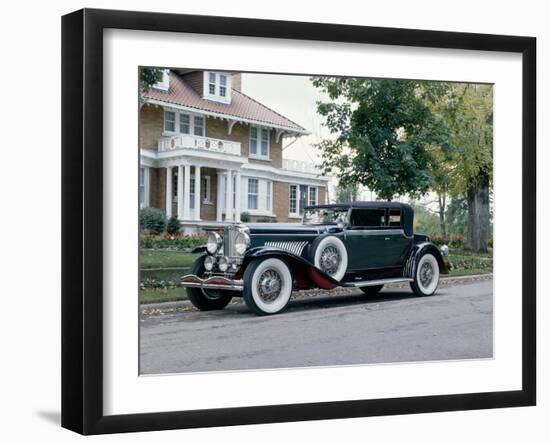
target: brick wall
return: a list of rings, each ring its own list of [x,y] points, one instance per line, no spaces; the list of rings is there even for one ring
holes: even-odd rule
[[[226,121],[212,118],[206,118],[206,136],[209,137],[241,142],[241,155],[248,156],[249,150],[250,126],[245,124],[237,123],[233,126],[231,135],[228,134],[228,126]],[[282,168],[282,141],[276,142],[275,137],[275,130],[270,130],[270,161],[254,159],[249,159],[249,163],[255,163],[271,165],[278,168]]]
[[[148,149],[157,150],[158,144],[158,139],[162,136],[164,121],[164,113],[162,107],[159,106],[146,104],[140,108],[139,135],[139,145],[141,149]]]

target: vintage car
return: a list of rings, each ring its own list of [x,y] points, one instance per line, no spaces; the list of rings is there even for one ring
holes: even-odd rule
[[[189,300],[201,310],[223,309],[234,296],[242,296],[249,309],[258,315],[275,314],[285,309],[293,290],[318,289],[332,289],[338,287],[360,288],[364,293],[371,295],[378,293],[386,283],[409,282],[413,292],[420,297],[433,294],[438,286],[440,274],[448,273],[448,267],[440,250],[424,235],[413,234],[413,208],[405,203],[376,201],[312,206],[305,208],[302,224],[261,223],[255,224],[230,224],[209,227],[207,245],[196,252],[205,252],[193,264],[188,275],[182,277],[182,285],[188,288]]]

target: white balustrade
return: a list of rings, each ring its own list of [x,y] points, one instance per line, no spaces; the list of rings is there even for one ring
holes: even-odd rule
[[[283,159],[283,169],[291,171],[314,174],[322,174],[322,171],[318,168],[313,163],[296,160],[288,159]]]
[[[171,151],[182,149],[198,149],[227,154],[236,155],[241,155],[241,144],[238,142],[218,139],[207,137],[197,136],[186,134],[160,138],[158,142],[158,148],[160,152]]]

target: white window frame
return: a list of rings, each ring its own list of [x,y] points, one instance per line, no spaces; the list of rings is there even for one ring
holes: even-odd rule
[[[318,187],[316,186],[309,186],[308,189],[308,205],[311,206],[318,205],[319,203],[318,194],[319,196]],[[315,200],[316,201],[312,202],[311,195],[311,191],[314,190],[315,192]]]
[[[201,178],[202,181],[201,186],[201,192],[202,202],[205,204],[212,204],[211,195],[211,177],[207,175],[203,175]]]
[[[140,208],[150,207],[150,168],[145,166],[141,166],[139,170],[139,204]]]
[[[205,137],[206,127],[206,117],[205,115],[179,111],[175,109],[171,108],[164,108],[163,134],[164,136],[185,135],[197,136],[201,137]],[[175,114],[175,118],[174,131],[166,129],[166,114],[169,112]],[[181,128],[182,116],[187,116],[189,120],[189,133],[181,132]],[[199,118],[203,120],[202,129],[201,134],[195,134],[195,128],[198,127],[195,123],[195,119]]]
[[[264,160],[270,160],[270,140],[271,136],[269,128],[263,126],[251,125],[249,131],[249,157],[252,158]],[[267,154],[265,155],[262,154],[262,136],[265,130],[267,133]],[[257,130],[256,131],[256,153],[252,153],[252,144],[253,136],[252,138],[253,129]]]
[[[230,74],[225,72],[204,71],[203,82],[203,98],[210,100],[224,103],[229,104],[231,101],[231,81],[232,79]],[[221,96],[221,89],[225,86],[225,96]],[[222,85],[221,77],[225,77],[226,84]],[[210,85],[214,85],[214,93],[210,92]],[[210,77],[212,74],[214,77],[214,83],[211,82]]]
[[[288,202],[289,206],[289,218],[302,218],[301,210],[303,210],[300,205],[301,205],[301,195],[300,186],[307,186],[307,206],[315,205],[319,205],[319,186],[307,185],[302,185],[294,183],[290,183],[289,186],[289,198]],[[293,186],[296,190],[296,195],[295,199],[296,203],[296,212],[291,212],[291,190]],[[315,196],[316,202],[313,204],[310,197],[312,189],[315,189]]]
[[[246,206],[248,211],[259,211],[260,209],[260,179],[254,178],[248,178],[247,181],[247,204]],[[256,197],[256,207],[251,209],[250,204],[250,196],[252,195]],[[251,193],[250,190],[250,185],[251,181],[255,181],[256,183],[256,193]]]
[[[166,133],[175,134],[178,129],[179,122],[178,113],[176,110],[170,109],[164,109],[163,120],[163,133]],[[166,115],[169,113],[174,114],[174,121],[173,119],[174,126],[174,130],[169,130],[166,125],[168,120]]]

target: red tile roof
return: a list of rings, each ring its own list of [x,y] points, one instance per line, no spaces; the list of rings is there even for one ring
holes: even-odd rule
[[[239,91],[232,89],[231,104],[226,104],[204,99],[176,73],[170,71],[170,86],[168,91],[151,88],[145,96],[148,99],[157,100],[169,104],[173,104],[226,116],[231,119],[252,121],[261,124],[300,133],[308,133],[303,127]]]

